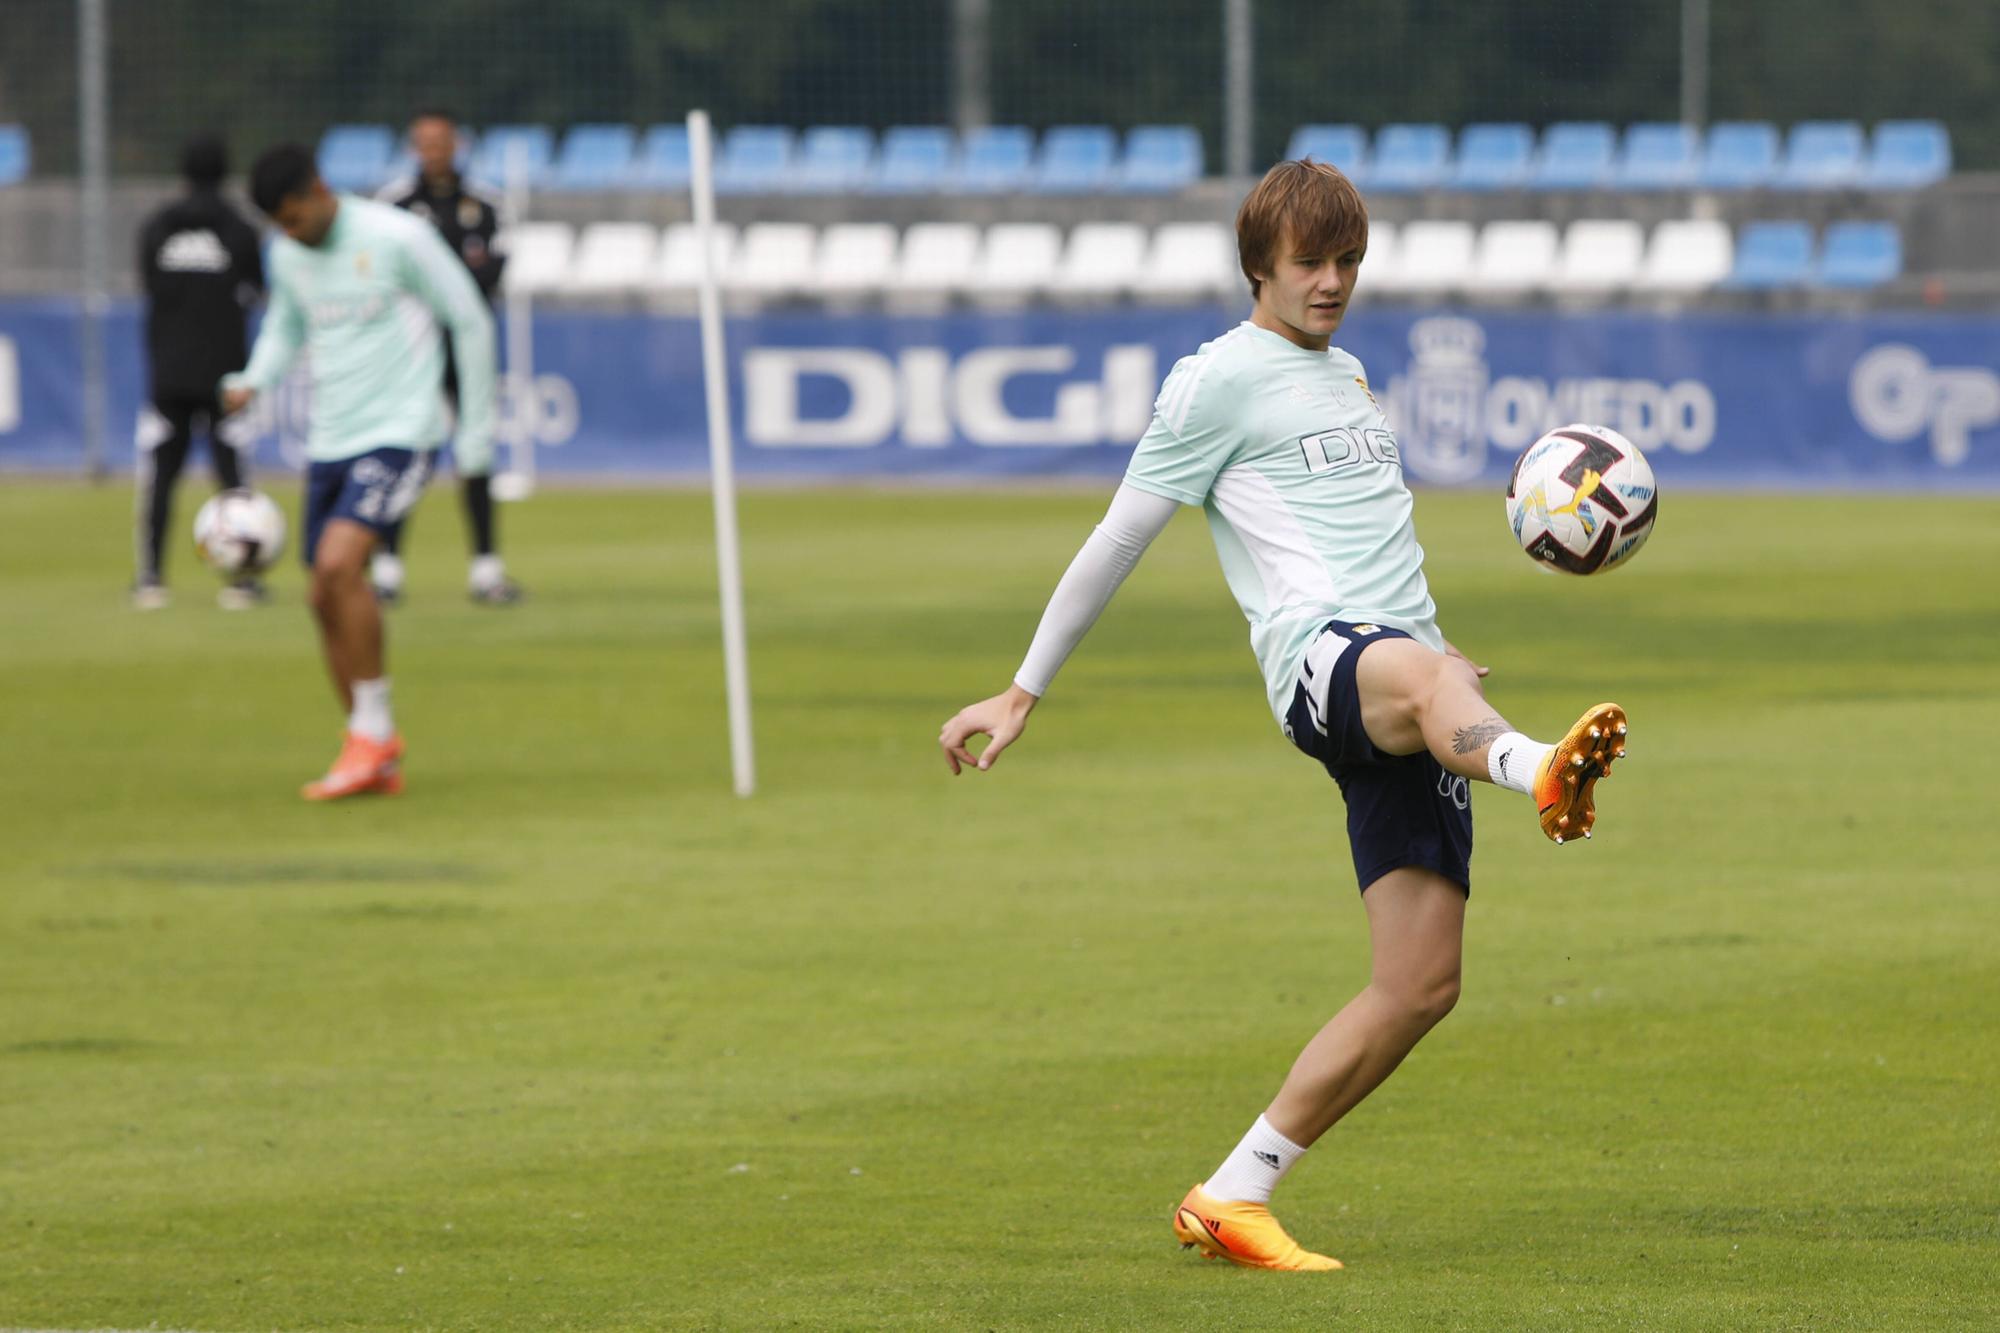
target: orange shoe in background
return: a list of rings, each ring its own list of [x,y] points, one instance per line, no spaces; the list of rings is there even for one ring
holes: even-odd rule
[[[1200,1246],[1205,1258],[1223,1258],[1239,1265],[1285,1271],[1331,1271],[1343,1268],[1339,1260],[1303,1249],[1284,1230],[1264,1204],[1217,1200],[1206,1194],[1200,1184],[1192,1188],[1176,1210],[1172,1226],[1184,1249]]]
[[[1589,709],[1545,757],[1536,775],[1534,794],[1544,834],[1558,844],[1580,835],[1588,840],[1595,820],[1593,789],[1597,779],[1607,776],[1613,760],[1624,757],[1628,727],[1625,711],[1614,703],[1604,703]]]
[[[301,793],[306,800],[327,801],[365,793],[398,794],[404,787],[399,763],[405,750],[400,735],[393,735],[386,741],[378,742],[351,731],[346,734],[342,750],[325,776],[304,786]]]

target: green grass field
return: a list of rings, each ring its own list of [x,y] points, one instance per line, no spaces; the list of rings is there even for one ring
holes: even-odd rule
[[[1366,944],[1334,786],[1278,735],[1200,520],[1176,520],[995,772],[951,781],[933,741],[949,712],[1007,684],[1049,589],[1102,507],[1097,494],[752,493],[743,504],[762,792],[730,796],[708,502],[704,494],[556,493],[506,513],[511,560],[534,599],[512,613],[468,606],[452,497],[433,493],[416,534],[411,601],[391,622],[397,714],[411,746],[406,796],[316,808],[295,793],[333,754],[339,727],[288,563],[269,611],[224,615],[184,544],[173,552],[178,604],[153,616],[125,609],[130,494],[11,480],[0,495],[0,1327],[282,1330],[784,1328],[1992,1328],[2000,1325],[2000,781],[2000,513],[1992,500],[1668,496],[1661,531],[1631,569],[1590,582],[1542,576],[1511,548],[1495,497],[1425,493],[1417,511],[1446,632],[1494,670],[1489,694],[1518,725],[1548,735],[1602,696],[1629,707],[1634,739],[1588,846],[1549,846],[1520,797],[1482,789],[1464,1000],[1398,1075],[1310,1154],[1277,1199],[1295,1235],[1346,1260],[1344,1274],[1291,1278],[1202,1263],[1174,1246],[1166,1218],[1266,1102],[1299,1045],[1363,980]]]

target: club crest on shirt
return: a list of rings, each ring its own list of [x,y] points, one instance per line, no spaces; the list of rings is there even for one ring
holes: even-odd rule
[[[458,206],[458,219],[461,229],[470,229],[478,226],[480,221],[480,207],[478,203],[470,199],[462,199]]]
[[[355,256],[355,269],[357,274],[364,278],[370,276],[372,268],[371,258],[368,252],[362,251]]]
[[[1366,380],[1364,376],[1356,376],[1354,380],[1379,414],[1382,410],[1379,402],[1376,398]]]

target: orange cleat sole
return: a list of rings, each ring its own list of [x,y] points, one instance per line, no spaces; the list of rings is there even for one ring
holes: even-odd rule
[[[1535,791],[1541,827],[1546,836],[1559,845],[1578,837],[1590,839],[1595,821],[1594,788],[1597,781],[1608,776],[1613,762],[1625,756],[1629,722],[1623,709],[1614,703],[1603,703],[1588,709],[1545,759],[1536,780]]]

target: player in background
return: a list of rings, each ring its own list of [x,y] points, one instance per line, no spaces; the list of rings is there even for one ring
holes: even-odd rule
[[[188,193],[153,212],[142,225],[137,245],[139,274],[146,305],[145,330],[150,400],[141,415],[136,439],[138,467],[138,570],[132,593],[133,606],[148,611],[166,606],[170,599],[164,580],[163,553],[175,486],[198,431],[203,434],[219,489],[243,487],[246,474],[232,428],[225,427],[217,395],[218,379],[246,362],[246,310],[263,295],[264,275],[258,232],[219,193],[228,168],[223,140],[203,134],[185,144],[180,163]],[[217,600],[226,610],[251,608],[266,597],[262,586],[253,576],[220,589]]]
[[[301,553],[311,571],[310,599],[327,663],[348,722],[345,741],[328,774],[302,789],[307,799],[326,800],[372,791],[400,792],[404,746],[392,719],[381,612],[368,581],[368,562],[382,536],[401,523],[421,494],[448,426],[439,386],[444,358],[440,326],[448,328],[461,373],[460,415],[453,447],[462,472],[480,474],[490,465],[496,372],[493,321],[473,282],[431,226],[388,204],[330,192],[306,148],[288,143],[265,152],[252,169],[252,198],[283,232],[270,251],[271,303],[246,369],[223,380],[223,406],[233,413],[278,384],[302,347],[309,353],[313,389]]]
[[[1272,1191],[1310,1146],[1388,1076],[1457,1000],[1472,837],[1467,779],[1486,781],[1533,796],[1544,832],[1557,842],[1591,833],[1594,783],[1624,750],[1625,714],[1614,705],[1596,705],[1554,746],[1516,732],[1485,700],[1478,668],[1440,634],[1394,439],[1355,358],[1329,344],[1351,301],[1368,237],[1364,202],[1338,170],[1315,161],[1280,162],[1246,198],[1236,218],[1240,261],[1256,303],[1251,318],[1176,363],[1106,515],[1056,587],[1013,686],[947,720],[939,737],[950,771],[988,770],[1021,734],[1033,707],[1144,551],[1183,503],[1204,508],[1228,582],[1246,615],[1276,720],[1294,745],[1327,768],[1345,798],[1352,857],[1370,927],[1370,982],[1307,1043],[1274,1099],[1209,1179],[1190,1190],[1172,1217],[1182,1243],[1247,1266],[1297,1270],[1338,1269],[1338,1261],[1300,1248],[1267,1210]]]
[[[416,174],[397,179],[378,193],[377,198],[420,216],[435,226],[448,247],[460,257],[490,308],[504,268],[504,257],[494,248],[499,216],[494,203],[471,188],[457,170],[458,133],[455,119],[447,110],[427,109],[413,117],[407,136],[418,167]],[[496,518],[489,470],[461,473],[463,503],[472,549],[467,592],[476,603],[505,607],[521,600],[522,588],[508,577],[497,543]],[[405,572],[399,555],[403,529],[389,532],[371,564],[371,578],[378,597],[391,605],[400,599]],[[456,410],[459,385],[455,359],[447,347],[443,383],[445,393]]]

